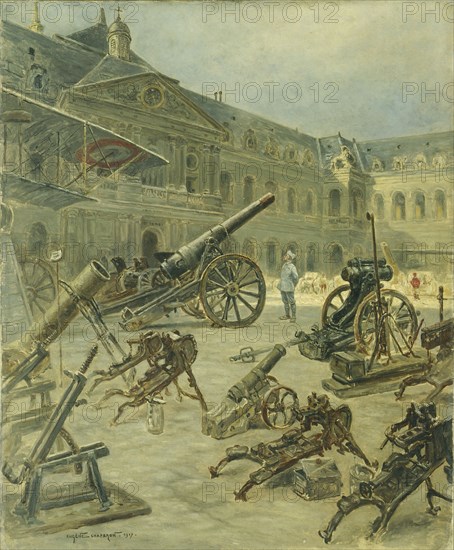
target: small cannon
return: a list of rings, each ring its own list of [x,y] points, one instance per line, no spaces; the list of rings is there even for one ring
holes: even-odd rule
[[[239,212],[204,233],[172,254],[161,253],[156,256],[161,262],[159,271],[154,274],[151,288],[123,301],[125,306],[122,312],[122,327],[129,331],[135,331],[167,315],[177,308],[191,308],[194,314],[199,308],[197,303],[198,299],[204,314],[217,326],[237,328],[250,325],[259,317],[264,307],[266,291],[266,284],[260,268],[248,257],[238,254],[224,254],[218,245],[275,201],[274,194],[268,193]],[[103,313],[115,312],[121,303],[103,307]],[[141,306],[134,310],[130,308]]]
[[[203,425],[203,433],[217,439],[221,439],[245,432],[251,427],[263,425],[261,414],[262,401],[273,383],[277,385],[277,380],[273,377],[268,376],[270,372],[278,362],[286,353],[284,346],[277,344],[260,363],[255,366],[250,372],[228,390],[227,395],[220,404],[207,412],[205,421]]]

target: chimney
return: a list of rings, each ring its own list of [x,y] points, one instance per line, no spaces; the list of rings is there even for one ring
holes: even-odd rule
[[[223,90],[219,91],[219,101],[222,102],[222,91]]]
[[[215,101],[218,101],[218,92],[214,92]]]

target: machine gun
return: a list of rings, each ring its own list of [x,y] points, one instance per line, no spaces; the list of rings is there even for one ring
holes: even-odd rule
[[[116,424],[123,413],[126,407],[136,408],[146,403],[160,402],[158,395],[173,382],[177,388],[179,396],[184,395],[199,402],[204,413],[207,408],[203,395],[198,386],[192,371],[191,366],[197,355],[197,345],[193,335],[181,335],[176,331],[160,334],[154,331],[150,331],[128,340],[131,350],[129,357],[122,365],[113,365],[107,371],[101,370],[95,372],[97,377],[89,391],[90,394],[101,382],[112,380],[125,373],[140,363],[146,362],[148,367],[144,374],[128,390],[118,389],[110,389],[106,391],[104,396],[98,403],[99,407],[113,396],[121,396],[131,400],[121,404],[113,419],[113,424]],[[194,390],[195,394],[184,391],[178,384],[178,377],[185,373],[187,375],[190,387]],[[137,345],[137,351],[133,354],[132,345]]]
[[[209,435],[216,439],[221,439],[245,432],[251,427],[257,427],[263,425],[261,415],[262,401],[273,383],[277,385],[277,380],[273,377],[267,376],[281,358],[286,354],[285,348],[277,343],[269,354],[245,376],[228,390],[227,395],[220,404],[207,412],[202,431],[205,435]]]
[[[82,447],[77,446],[64,427],[65,422],[74,407],[81,403],[77,401],[86,384],[87,380],[85,375],[98,350],[95,344],[77,374],[65,371],[71,381],[33,447],[19,474],[15,475],[10,464],[5,461],[1,471],[12,484],[26,484],[20,500],[16,506],[15,513],[24,517],[27,522],[33,522],[40,508],[44,506],[40,501],[42,479],[44,474],[59,470],[64,465],[75,464],[76,473],[82,473],[82,463],[86,462],[87,470],[87,485],[91,490],[80,495],[71,495],[70,499],[61,499],[45,503],[46,509],[98,498],[102,510],[107,510],[111,504],[107,495],[99,470],[97,459],[109,455],[109,450],[103,443],[99,442]],[[60,434],[70,445],[71,451],[48,455]]]
[[[220,224],[216,225],[191,242],[172,254],[159,254],[155,256],[161,261],[160,270],[152,277],[151,288],[112,306],[105,306],[102,311],[106,313],[117,310],[119,306],[125,306],[122,312],[122,327],[129,331],[135,331],[159,319],[179,307],[186,307],[198,298],[206,316],[216,325],[235,328],[247,326],[254,322],[261,314],[265,301],[266,287],[263,275],[259,267],[248,257],[237,254],[224,254],[218,246],[227,238],[255,216],[273,203],[275,199],[273,194],[269,193]]]
[[[449,483],[452,483],[452,419],[438,419],[434,403],[425,403],[418,405],[412,403],[408,409],[405,417],[402,421],[392,425],[385,432],[386,438],[381,448],[389,441],[401,452],[392,452],[384,462],[380,471],[369,481],[360,482],[358,489],[350,495],[342,497],[337,504],[338,509],[325,530],[318,532],[326,543],[330,542],[334,531],[346,515],[363,506],[372,505],[379,509],[380,514],[373,523],[369,537],[381,534],[387,529],[388,523],[400,504],[424,482],[427,488],[428,511],[435,515],[441,509],[433,504],[433,497],[438,497],[452,503],[452,499],[434,489],[430,477],[444,462],[449,462],[445,469]]]
[[[423,348],[427,350],[427,354],[428,358],[424,373],[412,375],[405,377],[400,384],[399,388],[395,393],[397,399],[401,399],[407,387],[425,383],[431,384],[434,388],[428,395],[426,399],[430,401],[436,397],[443,389],[453,384],[453,380],[451,360],[452,359],[454,344],[454,318],[446,319],[443,318],[443,299],[444,290],[442,286],[439,289],[438,299],[439,303],[439,315],[440,321],[430,326],[423,328],[421,332],[421,343]],[[432,357],[431,350],[439,347],[435,362]]]
[[[332,407],[327,396],[314,393],[308,396],[308,404],[300,408],[297,394],[291,389],[281,385],[269,391],[263,402],[262,409],[263,422],[273,428],[283,428],[291,426],[294,422],[298,422],[300,426],[284,433],[282,437],[276,440],[251,447],[236,445],[226,449],[226,456],[222,458],[216,466],[209,467],[211,478],[217,477],[227,464],[235,460],[246,459],[260,464],[261,468],[250,474],[250,478],[235,494],[235,500],[247,500],[247,494],[249,490],[297,464],[302,459],[321,454],[335,446],[342,453],[348,451],[361,458],[367,465],[371,465],[367,458],[355,441],[350,431],[352,416],[350,408],[344,404],[336,408]],[[308,436],[304,435],[315,426],[321,426],[322,431]]]

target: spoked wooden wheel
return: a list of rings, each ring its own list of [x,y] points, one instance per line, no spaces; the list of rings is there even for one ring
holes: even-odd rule
[[[269,390],[264,397],[261,410],[263,419],[266,425],[272,428],[281,429],[291,426],[296,421],[296,414],[299,409],[299,402],[296,392],[290,388],[283,386],[278,386]]]
[[[416,333],[418,322],[416,313],[412,304],[405,295],[391,289],[383,289],[381,293],[385,313],[383,322],[389,355],[398,354],[408,351],[408,346],[413,343]],[[372,355],[376,344],[377,327],[375,306],[376,298],[375,292],[371,292],[363,299],[358,308],[354,321],[354,332],[356,341],[360,350],[367,355]]]
[[[206,316],[217,325],[227,327],[237,328],[247,326],[254,322],[260,315],[264,307],[266,295],[266,284],[262,273],[258,266],[248,257],[236,254],[226,254],[215,258],[209,263],[202,275],[199,294]]]
[[[333,290],[327,297],[324,303],[322,308],[321,319],[322,326],[325,327],[330,321],[333,314],[344,304],[345,300],[348,295],[350,291],[350,287],[347,283],[346,285],[342,285]]]
[[[202,319],[206,318],[206,316],[202,306],[201,301],[199,297],[198,297],[188,302],[181,308],[185,313],[198,319]]]
[[[33,317],[37,318],[46,311],[55,298],[57,293],[57,282],[55,274],[51,266],[43,260],[38,258],[27,258],[20,262],[22,273],[22,281]]]

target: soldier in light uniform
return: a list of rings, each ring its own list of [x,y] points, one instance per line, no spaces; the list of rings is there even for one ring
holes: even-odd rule
[[[283,259],[284,261],[281,272],[281,278],[278,287],[281,292],[282,301],[284,305],[285,314],[279,318],[282,320],[296,321],[296,306],[294,293],[296,284],[297,284],[299,277],[295,266],[292,262],[297,256],[290,250],[286,252]]]

